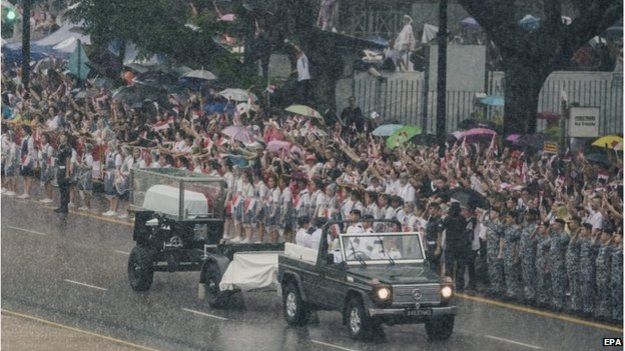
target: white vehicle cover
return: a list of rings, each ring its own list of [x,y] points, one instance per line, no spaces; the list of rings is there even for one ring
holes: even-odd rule
[[[279,284],[277,279],[278,267],[278,255],[282,252],[241,252],[234,254],[233,259],[223,275],[220,284],[220,291],[233,290],[235,287],[245,291],[264,288],[277,288]]]
[[[155,211],[175,216],[178,216],[179,212],[179,198],[180,188],[166,185],[154,185],[147,190],[142,207],[147,210]],[[191,215],[200,215],[208,213],[208,202],[206,196],[201,193],[187,190],[184,190],[184,209]]]

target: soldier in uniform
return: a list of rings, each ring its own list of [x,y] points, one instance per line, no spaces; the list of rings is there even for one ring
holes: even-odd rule
[[[525,215],[526,222],[523,227],[521,233],[520,245],[521,267],[522,279],[524,288],[525,298],[529,303],[535,301],[536,289],[536,239],[537,227],[536,222],[538,218],[538,211],[535,209],[530,209]]]
[[[549,252],[551,267],[552,301],[552,308],[557,311],[564,309],[565,297],[565,293],[567,286],[567,279],[565,263],[565,252],[570,238],[564,230],[565,222],[563,219],[557,218],[552,226],[551,244]]]
[[[610,286],[612,302],[610,306],[612,307],[612,321],[622,323],[623,317],[623,250],[622,233],[616,232],[612,241],[614,248],[612,252],[611,261],[610,282]]]
[[[607,320],[611,318],[610,303],[611,299],[610,294],[610,273],[611,263],[610,261],[612,253],[613,245],[611,245],[612,239],[612,234],[611,229],[603,228],[600,235],[600,245],[595,262],[595,267],[596,271],[595,278],[595,282],[597,301],[595,311],[595,315],[598,319]]]
[[[551,244],[551,239],[548,228],[549,225],[547,221],[546,223],[538,223],[537,233],[538,232],[537,238],[536,263],[537,282],[536,287],[536,303],[540,306],[548,306],[550,301],[551,291],[550,264],[549,259],[549,252]]]
[[[506,288],[506,298],[516,298],[520,297],[520,284],[521,276],[518,253],[518,244],[521,234],[521,230],[519,214],[514,211],[508,211],[505,216],[504,219],[505,226],[503,232],[503,250],[504,268]]]
[[[579,258],[581,229],[580,224],[581,221],[579,217],[575,216],[568,222],[571,238],[569,244],[568,244],[565,256],[565,262],[568,280],[569,291],[571,296],[570,305],[570,310],[577,313],[580,309],[580,295],[581,293],[579,281]]]
[[[68,213],[69,195],[69,186],[71,177],[69,163],[72,155],[72,151],[68,143],[67,135],[61,134],[59,140],[60,144],[57,156],[58,165],[57,176],[57,182],[59,186],[60,200],[60,204],[58,208],[53,211],[58,213]]]
[[[491,209],[489,215],[483,220],[483,224],[486,228],[488,276],[490,287],[490,292],[495,296],[500,296],[504,290],[504,276],[503,263],[501,258],[504,254],[501,250],[503,227],[499,219],[499,214],[497,210]]]
[[[429,217],[425,229],[425,235],[427,251],[427,258],[436,272],[440,272],[441,243],[442,229],[442,222],[440,206],[438,203],[431,203],[428,209]]]
[[[588,316],[592,315],[595,280],[595,261],[598,248],[597,237],[592,235],[592,225],[589,223],[584,223],[582,230],[582,233],[580,245],[580,272],[579,270],[580,278],[581,297],[580,301],[582,314]]]

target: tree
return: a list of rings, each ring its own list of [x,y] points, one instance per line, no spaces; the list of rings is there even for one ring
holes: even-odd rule
[[[457,0],[473,18],[474,17],[500,51],[505,75],[504,134],[519,133],[534,133],[536,129],[536,118],[539,94],[542,86],[551,72],[564,68],[576,50],[619,20],[622,16],[623,4],[620,0]],[[541,18],[540,27],[534,30],[527,30],[518,25],[518,21],[528,12]],[[575,20],[569,25],[564,24],[562,18],[564,5],[575,13],[566,13]]]

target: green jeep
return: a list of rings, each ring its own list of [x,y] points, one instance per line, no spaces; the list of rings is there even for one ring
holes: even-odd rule
[[[392,232],[376,233],[340,234],[336,239],[328,241],[330,228],[340,223],[350,223],[346,221],[326,223],[321,232],[318,250],[287,243],[284,254],[279,255],[278,278],[282,288],[284,316],[288,324],[298,326],[307,324],[312,311],[327,310],[340,312],[352,338],[361,340],[368,339],[382,332],[381,325],[424,323],[429,340],[445,340],[452,334],[456,309],[453,302],[454,288],[453,281],[447,277],[441,279],[431,268],[425,257],[422,234]]]

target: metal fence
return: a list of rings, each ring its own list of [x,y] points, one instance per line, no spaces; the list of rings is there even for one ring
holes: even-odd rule
[[[569,104],[577,103],[581,106],[600,106],[600,134],[623,133],[623,86],[621,73],[589,72],[559,72],[550,77],[544,84],[539,97],[538,112],[550,112],[559,113],[561,96],[564,91],[568,97]],[[396,121],[400,123],[422,126],[424,119],[427,132],[435,131],[435,124],[437,93],[431,89],[425,95],[423,78],[411,76],[411,79],[395,79],[384,81],[371,78],[359,78],[352,82],[352,92],[365,115],[375,111],[380,114],[384,122]],[[503,107],[486,107],[478,103],[475,95],[485,91],[448,91],[446,111],[447,115],[447,131],[456,130],[459,122],[476,114],[483,116],[487,119],[494,119],[498,114],[503,115]],[[503,73],[490,71],[486,91],[488,95],[503,95]],[[537,129],[541,130],[545,128],[545,121],[539,120]]]

